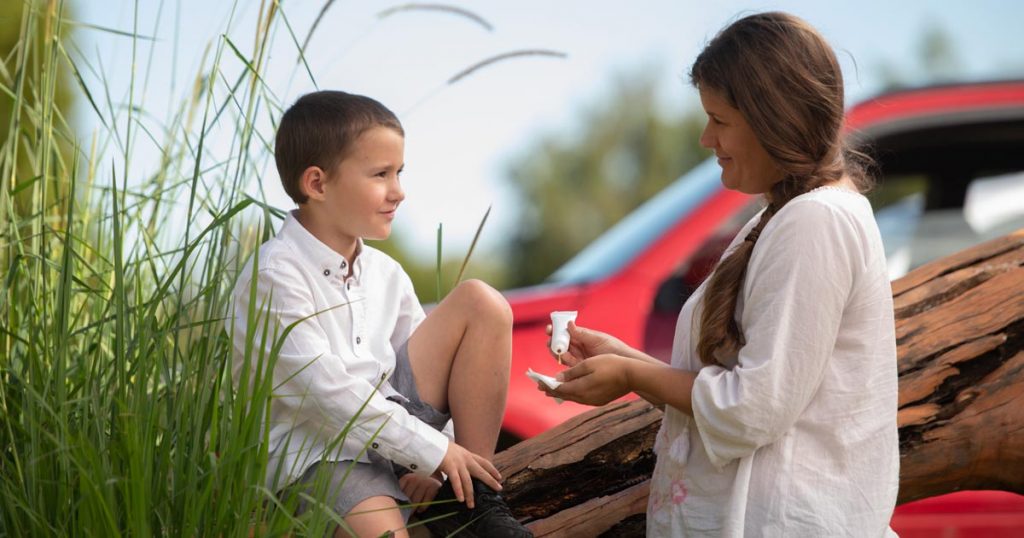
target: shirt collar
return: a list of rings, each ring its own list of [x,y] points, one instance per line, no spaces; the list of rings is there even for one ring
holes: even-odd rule
[[[348,272],[349,265],[353,263],[342,255],[332,249],[307,230],[296,218],[297,210],[293,210],[288,213],[280,231],[278,237],[292,243],[309,264],[315,267],[318,273],[326,278],[343,278]],[[362,272],[364,255],[360,255],[365,251],[362,239],[357,239],[355,261],[351,271],[354,279],[358,280]]]

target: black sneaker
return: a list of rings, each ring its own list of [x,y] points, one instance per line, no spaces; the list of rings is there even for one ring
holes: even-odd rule
[[[473,478],[475,508],[471,510],[463,503],[457,501],[449,481],[445,481],[434,501],[454,501],[431,505],[417,516],[435,536],[441,537],[454,535],[461,538],[530,538],[534,535],[515,519],[502,496],[480,480]]]

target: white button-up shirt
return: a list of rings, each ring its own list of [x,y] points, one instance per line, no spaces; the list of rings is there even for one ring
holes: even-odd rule
[[[287,330],[273,369],[274,396],[271,402],[267,486],[276,490],[301,475],[308,466],[322,459],[368,461],[363,449],[372,449],[386,458],[420,473],[430,473],[438,468],[448,448],[448,437],[412,416],[400,405],[386,398],[398,394],[386,381],[395,367],[396,353],[425,317],[408,276],[394,259],[361,243],[354,264],[311,235],[296,219],[293,213],[288,215],[279,233],[260,247],[258,254],[243,268],[233,293],[233,314],[225,323],[234,347],[233,373],[236,384],[262,360],[269,358],[275,343]],[[331,445],[349,427],[340,445]],[[248,319],[251,305],[256,319]],[[264,323],[270,321],[264,338]]]
[[[764,227],[751,256],[737,306],[737,317],[746,342],[732,357],[719,357],[725,366],[703,366],[695,351],[700,316],[693,311],[703,298],[704,285],[691,296],[682,310],[677,324],[672,366],[698,372],[692,391],[693,418],[668,406],[656,443],[658,460],[652,483],[647,520],[649,536],[800,537],[838,536],[873,537],[893,535],[888,526],[898,491],[897,370],[892,298],[880,235],[867,199],[857,193],[824,187],[792,199]],[[729,249],[743,239],[761,215],[757,215],[739,233]]]

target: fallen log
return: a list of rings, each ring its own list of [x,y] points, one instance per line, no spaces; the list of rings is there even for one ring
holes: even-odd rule
[[[899,423],[901,462],[899,503],[965,489],[996,489],[1024,493],[1024,359],[1024,229],[917,268],[892,284],[899,360]],[[661,420],[661,411],[640,400],[615,403],[584,413],[551,430],[498,454],[494,462],[506,480],[504,494],[513,510],[537,536],[642,536],[650,475],[654,466],[653,441]]]

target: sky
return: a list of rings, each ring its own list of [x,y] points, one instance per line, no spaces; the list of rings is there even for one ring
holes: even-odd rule
[[[396,219],[394,233],[424,261],[434,258],[437,225],[443,222],[446,252],[465,252],[487,207],[493,208],[478,248],[497,252],[515,221],[518,208],[508,185],[508,167],[542,137],[555,136],[568,140],[579,134],[586,111],[604,105],[615,80],[649,70],[656,77],[659,106],[668,116],[699,108],[696,91],[686,83],[685,72],[705,43],[732,19],[756,11],[783,10],[802,17],[818,29],[836,50],[845,75],[848,105],[879,92],[883,64],[911,82],[919,79],[918,64],[921,35],[937,26],[954,43],[959,79],[1024,78],[1024,40],[1020,36],[1020,21],[1024,20],[1024,3],[1011,0],[956,1],[952,0],[864,0],[857,2],[786,1],[682,1],[524,0],[451,2],[446,4],[473,12],[491,26],[446,11],[404,10],[382,17],[382,13],[405,2],[331,1],[307,48],[307,61],[316,83],[296,63],[296,47],[282,25],[275,35],[264,81],[284,104],[314,89],[336,89],[373,96],[398,114],[406,130],[406,168],[402,178],[407,197]],[[186,95],[205,48],[227,35],[249,52],[260,2],[253,0],[93,0],[75,2],[75,18],[88,24],[130,32],[136,19],[140,33],[156,37],[139,48],[134,101],[158,118]],[[76,37],[81,53],[104,68],[113,100],[127,101],[131,69],[130,40],[108,32],[85,30]],[[283,2],[283,12],[299,40],[305,37],[326,0]],[[525,56],[491,64],[450,85],[445,82],[458,72],[492,55],[528,48],[562,52],[565,57]],[[269,157],[262,172],[269,202],[279,208],[291,208]],[[158,149],[141,143],[132,157],[140,172],[158,159]],[[85,110],[77,121],[84,136],[96,130],[96,120]]]

